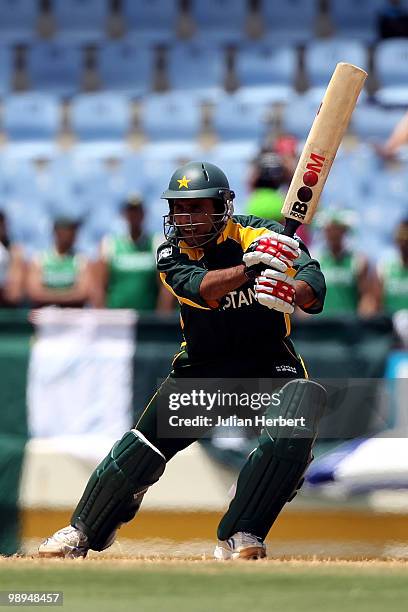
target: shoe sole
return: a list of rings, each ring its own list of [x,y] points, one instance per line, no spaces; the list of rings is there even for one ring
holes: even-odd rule
[[[241,550],[237,553],[231,557],[235,560],[239,559],[248,560],[256,560],[266,558],[266,552],[264,548],[260,547],[252,546],[254,547],[248,547]]]

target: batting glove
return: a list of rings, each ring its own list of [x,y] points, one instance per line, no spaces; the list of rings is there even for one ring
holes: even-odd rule
[[[248,268],[255,265],[262,264],[269,268],[275,269],[281,272],[285,272],[297,258],[300,254],[299,242],[293,238],[272,232],[259,238],[251,243],[243,256],[243,261]]]
[[[257,301],[261,304],[271,309],[284,313],[291,314],[294,312],[295,298],[295,282],[292,278],[285,274],[272,269],[266,269],[257,278],[254,289]]]

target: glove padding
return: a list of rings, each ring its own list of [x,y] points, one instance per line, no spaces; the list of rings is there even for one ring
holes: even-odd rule
[[[257,277],[254,289],[257,301],[268,308],[276,310],[283,313],[292,314],[294,311],[295,287],[295,283],[294,279],[285,274],[272,269],[266,269]]]
[[[293,262],[300,254],[299,242],[293,238],[271,231],[270,233],[262,236],[251,243],[243,256],[243,261],[247,267],[263,264],[269,268],[275,269],[281,272],[285,272],[291,266]]]

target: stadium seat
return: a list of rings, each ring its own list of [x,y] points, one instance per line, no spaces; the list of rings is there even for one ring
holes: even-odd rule
[[[318,10],[318,2],[315,0],[287,0],[283,2],[278,2],[267,0],[262,0],[260,5],[262,20],[265,26],[265,37],[275,44],[298,44],[305,43],[313,37],[314,33],[314,28]]]
[[[216,44],[225,43],[225,44],[238,43],[245,39],[245,31],[246,19],[248,11],[248,4],[247,0],[207,0],[205,3],[200,0],[193,0],[191,8],[191,13],[200,36],[205,37],[209,41]]]
[[[8,94],[11,89],[12,85],[12,77],[14,65],[14,54],[12,48],[5,46],[0,46],[0,95]]]
[[[379,83],[379,88],[375,95],[379,103],[386,105],[391,105],[402,106],[408,104],[408,39],[392,39],[380,42],[377,47],[375,53],[374,60],[377,78]]]
[[[348,62],[367,70],[368,64],[368,56],[366,48],[361,42],[355,40],[341,39],[335,38],[326,40],[317,40],[312,42],[306,47],[304,60],[306,73],[309,83],[313,87],[323,87],[325,88],[338,62]]]
[[[259,145],[254,139],[245,139],[243,140],[225,141],[221,142],[211,149],[210,154],[222,162],[226,161],[236,161],[248,163],[255,158],[259,150]]]
[[[239,51],[236,60],[236,75],[241,86],[239,93],[242,101],[265,103],[287,102],[294,93],[293,85],[297,67],[297,54],[293,47],[278,46],[271,47],[256,45],[252,45]]]
[[[377,16],[379,11],[384,5],[384,0],[330,0],[330,8],[331,18],[334,26],[336,35],[349,38],[357,39],[362,42],[371,43],[377,38]]]
[[[48,156],[52,154],[56,147],[55,140],[61,126],[61,116],[59,103],[54,96],[42,93],[15,94],[5,99],[3,113],[3,125],[5,133],[10,141],[9,148],[10,154],[18,155],[19,151],[23,157]]]
[[[263,137],[267,131],[267,123],[268,107],[264,105],[259,105],[241,102],[235,95],[225,95],[216,106],[214,110],[213,121],[214,128],[219,138],[223,140],[237,140],[252,139],[257,141]]]
[[[224,83],[223,81],[226,68],[224,55],[222,51],[211,48],[199,44],[184,42],[186,43],[179,43],[169,50],[167,65],[167,74],[169,85],[172,89],[183,91],[188,94],[194,90],[194,94],[207,101],[216,101],[221,94]]]
[[[301,140],[306,139],[309,132],[318,108],[317,102],[306,95],[300,95],[289,102],[285,107],[282,118],[282,130],[286,133],[290,134]]]
[[[81,49],[76,45],[53,42],[37,42],[29,50],[27,57],[27,70],[31,88],[44,91],[65,97],[75,94],[81,88],[81,80],[83,69],[83,59]]]
[[[24,245],[25,256],[29,256],[39,248],[42,239],[48,230],[48,222],[41,195],[37,187],[35,172],[32,163],[27,160],[9,155],[7,148],[0,158],[0,209],[7,214],[8,225],[12,240]]]
[[[127,30],[133,34],[137,41],[156,44],[169,42],[174,39],[176,34],[177,20],[179,13],[179,4],[178,0],[148,0],[122,0],[122,12]]]
[[[102,156],[102,151],[106,149],[106,156],[123,155],[123,149],[127,147],[125,140],[131,128],[131,108],[127,97],[117,93],[102,93],[78,95],[73,101],[71,108],[71,126],[74,133],[81,141],[77,148],[82,147],[90,157]]]
[[[350,180],[351,170],[350,156],[344,153],[341,148],[337,154],[322,193],[322,204],[327,205],[332,209],[349,209],[356,210],[361,205],[362,195],[361,182],[357,176],[353,176],[353,180]]]
[[[150,140],[168,140],[173,138],[182,139],[189,139],[196,138],[199,134],[201,127],[201,109],[200,105],[195,98],[191,98],[176,92],[161,94],[154,94],[148,97],[144,101],[142,111],[141,123],[143,131]]]
[[[39,14],[39,3],[33,0],[0,0],[0,39],[3,44],[17,44],[28,43],[34,38]]]
[[[66,39],[73,43],[94,43],[100,40],[103,36],[109,14],[109,4],[108,0],[71,0],[68,2],[65,0],[53,0],[52,7],[53,14],[57,31],[56,35],[59,41]]]
[[[162,192],[168,187],[170,178],[176,169],[174,163],[168,160],[163,160],[159,163],[155,160],[147,159],[142,162],[142,168],[144,180],[144,189],[143,194],[145,199],[146,221],[146,229],[150,232],[163,234],[163,215],[168,214],[168,206],[166,201],[161,199]]]
[[[355,109],[351,119],[351,130],[360,138],[370,142],[384,142],[388,137],[398,122],[404,114],[404,110],[400,109],[386,109],[376,105],[362,104]]]
[[[100,49],[99,54],[99,75],[101,79],[101,84],[104,90],[110,90],[119,91],[130,96],[135,97],[147,93],[151,86],[154,69],[154,53],[151,48],[127,41],[106,42]]]
[[[168,140],[148,143],[143,147],[142,154],[143,160],[148,161],[155,161],[159,163],[163,161],[169,161],[173,163],[175,167],[183,162],[183,160],[189,160],[198,159],[201,151],[198,146],[196,140],[186,139],[181,140],[177,139]]]

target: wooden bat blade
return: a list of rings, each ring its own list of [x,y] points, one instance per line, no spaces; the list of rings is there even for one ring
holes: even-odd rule
[[[349,63],[338,63],[335,69],[313,123],[294,174],[281,211],[287,222],[284,233],[289,234],[293,233],[300,224],[311,222],[318,204],[319,198],[340,144],[349,124],[352,113],[367,76],[365,71]]]

